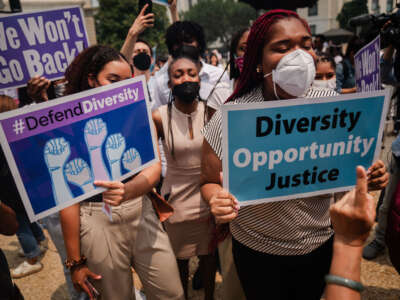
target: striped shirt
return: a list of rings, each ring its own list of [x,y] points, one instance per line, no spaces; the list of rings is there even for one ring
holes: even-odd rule
[[[314,197],[246,206],[241,208],[238,215],[230,224],[230,228],[233,236],[237,241],[254,250],[275,255],[300,255],[309,253],[319,247],[333,235],[329,214],[329,208],[334,198],[332,194],[327,194]],[[203,130],[204,137],[220,159],[222,160],[222,115],[220,110],[218,110]],[[264,101],[261,86],[251,92],[236,99],[232,104],[243,103],[251,103]],[[334,90],[322,88],[310,88],[305,97],[310,98],[333,96],[338,95]]]

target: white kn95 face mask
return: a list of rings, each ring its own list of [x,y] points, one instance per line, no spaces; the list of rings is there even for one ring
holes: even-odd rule
[[[304,95],[311,85],[314,80],[316,72],[313,57],[304,50],[298,49],[282,57],[277,66],[272,72],[264,75],[266,77],[272,74],[272,78],[274,85],[274,90],[275,96],[279,99],[276,92],[276,85],[277,85],[286,92],[291,95],[297,97]]]

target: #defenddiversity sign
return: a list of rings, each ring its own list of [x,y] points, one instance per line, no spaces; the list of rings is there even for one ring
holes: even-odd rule
[[[26,85],[29,80],[35,76],[43,76],[51,80],[62,78],[67,67],[79,53],[89,45],[82,11],[80,7],[71,7],[67,8],[49,10],[34,12],[13,14],[9,16],[4,16],[0,17],[0,89],[14,88]]]
[[[104,191],[102,188],[95,188],[93,181],[98,180],[124,180],[158,160],[154,129],[153,130],[146,84],[143,75],[135,78],[104,86],[43,103],[30,106],[0,114],[0,141],[26,210],[31,221],[39,219]]]
[[[325,98],[287,100],[245,104],[227,104],[222,106],[223,126],[223,185],[244,205],[293,199],[348,190],[355,185],[355,169],[358,164],[367,168],[378,158],[389,100],[390,90]]]

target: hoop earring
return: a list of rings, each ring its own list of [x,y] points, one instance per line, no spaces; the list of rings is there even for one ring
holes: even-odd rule
[[[257,66],[256,69],[257,74],[260,74],[262,72],[260,66]]]

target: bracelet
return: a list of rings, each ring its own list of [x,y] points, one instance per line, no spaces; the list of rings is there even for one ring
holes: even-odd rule
[[[86,260],[87,260],[85,256],[81,256],[81,257],[78,261],[74,260],[72,260],[66,259],[64,263],[67,269],[68,269],[72,272],[75,269],[81,266],[86,264]]]
[[[325,277],[325,281],[328,285],[329,283],[333,284],[340,285],[351,289],[356,291],[361,292],[364,290],[364,286],[360,282],[356,281],[346,278],[335,275],[329,274],[328,273]]]

